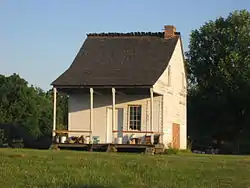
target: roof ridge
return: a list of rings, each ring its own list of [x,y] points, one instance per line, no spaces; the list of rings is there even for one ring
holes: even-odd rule
[[[88,33],[87,36],[90,37],[100,36],[103,37],[114,37],[125,36],[129,37],[134,36],[154,36],[162,38],[164,38],[164,32],[128,32],[124,33],[120,32],[122,33],[116,32],[106,32],[108,33],[102,32],[104,33]]]

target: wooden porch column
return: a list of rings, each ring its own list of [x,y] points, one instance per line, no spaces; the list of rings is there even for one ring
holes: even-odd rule
[[[90,88],[90,132],[91,130],[90,135],[90,140],[92,140],[92,136],[93,126],[93,95],[94,91],[93,88]]]
[[[150,88],[150,105],[151,103],[150,108],[150,132],[153,132],[153,96],[154,98],[153,92],[153,88]],[[151,139],[151,142],[153,142],[153,139]],[[152,134],[153,136],[155,135],[153,134]]]
[[[56,128],[56,111],[57,97],[57,90],[54,86],[53,89],[54,98],[53,103],[53,127],[52,134],[52,138],[53,140],[56,134],[55,132]]]
[[[114,135],[113,137],[114,134],[113,132],[115,125],[115,88],[112,88],[112,136],[114,139]]]
[[[163,138],[164,132],[163,134],[164,130],[163,128],[164,122],[164,108],[165,110],[164,105],[164,101],[165,99],[163,94],[161,97],[161,124],[160,133],[161,131],[160,139],[160,143],[163,144]]]

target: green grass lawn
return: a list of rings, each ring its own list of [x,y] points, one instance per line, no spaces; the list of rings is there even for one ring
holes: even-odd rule
[[[0,149],[0,188],[23,187],[70,187],[74,188],[87,187],[112,187],[116,188],[129,187],[140,187],[144,188],[148,187],[152,188],[157,187],[189,188],[216,187],[240,187],[238,188],[250,187],[250,156],[223,156],[201,155],[188,154],[178,155],[159,155],[153,156],[136,154],[114,153],[92,153],[72,151],[32,150]]]

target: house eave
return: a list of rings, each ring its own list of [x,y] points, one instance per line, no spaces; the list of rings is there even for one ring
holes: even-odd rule
[[[153,83],[152,85],[51,85],[54,87],[60,89],[75,89],[80,88],[78,89],[89,88],[151,88],[153,87]]]

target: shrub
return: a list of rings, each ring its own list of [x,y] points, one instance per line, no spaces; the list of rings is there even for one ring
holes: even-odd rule
[[[7,139],[5,138],[5,134],[4,129],[0,129],[0,147],[4,147],[7,143]]]
[[[167,148],[169,149],[165,149],[164,153],[167,154],[179,154],[179,150],[174,148]]]
[[[167,150],[166,148],[164,152],[166,154],[175,154],[188,153],[192,153],[190,145],[188,143],[187,149],[181,149],[173,148],[171,143],[169,143],[168,146]]]

